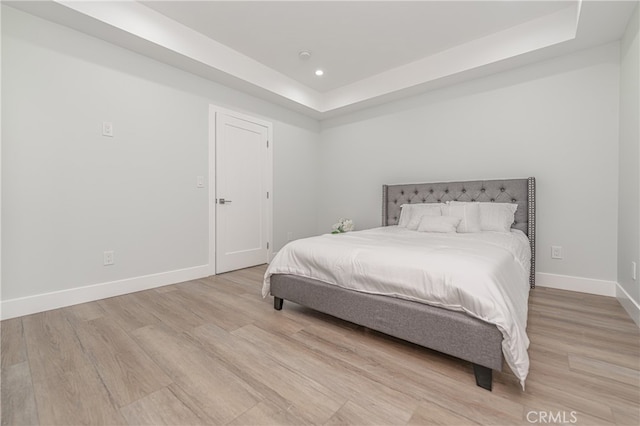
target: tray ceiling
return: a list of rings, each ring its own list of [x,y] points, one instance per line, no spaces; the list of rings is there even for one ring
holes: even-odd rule
[[[41,2],[4,2],[12,6],[93,35],[199,75],[321,119],[454,83],[619,39],[637,2],[627,1],[323,1],[252,1],[73,1],[53,0]],[[310,59],[302,59],[297,55],[302,49],[311,52]],[[314,75],[316,68],[324,71],[322,78]]]

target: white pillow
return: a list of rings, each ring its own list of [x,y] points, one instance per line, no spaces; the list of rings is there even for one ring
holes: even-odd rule
[[[461,221],[457,228],[457,233],[470,233],[481,232],[479,206],[480,203],[476,202],[463,202],[449,201],[443,209],[443,216],[452,216],[460,218]]]
[[[517,204],[507,203],[484,202],[480,204],[480,224],[482,231],[493,231],[509,233],[514,220],[514,216],[518,206]]]
[[[420,204],[403,204],[401,207],[401,212],[398,227],[406,227],[413,230],[416,230],[423,215],[434,216],[438,216],[442,215],[442,211],[443,203],[424,203]],[[408,226],[411,222],[412,229]],[[415,217],[416,219],[412,222]]]
[[[455,233],[459,224],[460,224],[461,220],[459,217],[449,216],[423,216],[418,227],[418,232],[450,233]]]
[[[411,218],[410,219],[411,213],[411,205],[409,204],[405,204],[401,205],[401,211],[400,216],[397,227],[406,227]]]

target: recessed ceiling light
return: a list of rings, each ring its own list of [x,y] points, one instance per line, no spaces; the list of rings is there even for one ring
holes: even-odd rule
[[[315,75],[318,76],[322,76],[324,73],[324,71],[320,69],[318,69],[315,71]]]
[[[304,50],[299,52],[299,58],[303,60],[308,60],[311,56],[311,52],[307,51],[308,50]]]

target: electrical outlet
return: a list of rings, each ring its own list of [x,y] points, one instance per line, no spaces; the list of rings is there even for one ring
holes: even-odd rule
[[[633,280],[637,280],[637,263],[634,261],[632,261],[632,276]]]
[[[292,241],[293,237],[293,232],[289,231],[288,233],[287,231],[287,242]]]
[[[551,258],[554,259],[563,259],[563,255],[562,248],[561,246],[552,246],[551,249]]]
[[[102,125],[102,135],[105,136],[109,137],[113,137],[113,124],[110,122],[103,122]]]
[[[103,255],[104,261],[104,266],[107,266],[112,265],[115,263],[114,260],[114,251],[104,251]]]

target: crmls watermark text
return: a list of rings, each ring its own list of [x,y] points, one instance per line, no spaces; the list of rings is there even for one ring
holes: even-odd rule
[[[571,412],[563,411],[530,411],[526,413],[526,418],[529,423],[540,424],[575,424],[578,420],[576,411],[569,411]]]

